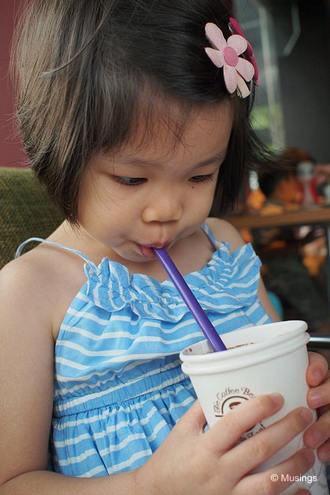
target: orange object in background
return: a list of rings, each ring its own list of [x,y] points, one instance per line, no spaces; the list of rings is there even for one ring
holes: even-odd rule
[[[259,189],[254,189],[249,192],[246,202],[246,204],[248,211],[257,211],[261,209],[263,204],[264,204],[266,198],[265,197],[261,190],[258,188]]]

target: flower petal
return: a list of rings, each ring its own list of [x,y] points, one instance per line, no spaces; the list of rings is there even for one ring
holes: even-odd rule
[[[227,41],[227,45],[232,48],[236,51],[237,55],[239,55],[246,51],[248,44],[246,40],[246,39],[239,35],[235,34],[229,37]]]
[[[238,74],[237,75],[237,83],[239,91],[241,97],[244,98],[250,95],[250,91],[248,87],[242,77]]]
[[[221,30],[216,24],[212,23],[207,23],[205,27],[205,32],[207,37],[214,47],[219,49],[220,50],[221,50],[227,46],[227,43]]]
[[[219,51],[212,48],[207,47],[206,49],[205,47],[205,52],[206,52],[208,56],[215,65],[220,68],[224,65],[224,58],[222,52]]]
[[[238,81],[238,74],[235,68],[227,65],[225,63],[224,68],[224,76],[225,84],[229,93],[234,93],[237,87]]]
[[[251,81],[255,73],[255,70],[253,66],[249,61],[239,57],[238,62],[236,66],[236,69],[241,76],[248,82]]]

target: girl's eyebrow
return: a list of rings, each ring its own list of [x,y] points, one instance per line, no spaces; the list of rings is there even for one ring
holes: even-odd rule
[[[119,162],[119,163],[127,165],[145,166],[164,165],[164,163],[159,162],[152,160],[145,159],[143,158],[134,157],[132,158],[128,158],[124,160]],[[223,160],[226,155],[227,150],[224,150],[209,158],[194,165],[193,165],[192,169],[193,169],[206,166],[216,162],[216,161]]]

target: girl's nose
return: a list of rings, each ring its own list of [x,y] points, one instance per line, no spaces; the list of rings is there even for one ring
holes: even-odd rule
[[[143,221],[147,223],[154,222],[163,222],[161,223],[177,221],[181,218],[182,212],[182,207],[179,201],[174,198],[169,197],[165,202],[163,198],[158,198],[158,201],[156,200],[154,205],[150,205],[144,209],[142,215]]]

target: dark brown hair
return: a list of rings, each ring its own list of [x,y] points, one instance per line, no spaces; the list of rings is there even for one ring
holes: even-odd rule
[[[174,102],[182,111],[180,122],[174,124],[175,139],[180,139],[193,110],[219,103],[229,96],[224,84],[223,71],[216,68],[205,54],[204,47],[210,45],[205,35],[205,23],[214,21],[222,30],[226,38],[231,34],[228,25],[230,15],[224,0],[33,0],[28,3],[17,27],[12,59],[14,78],[17,84],[17,116],[24,145],[32,167],[41,181],[46,184],[49,194],[61,208],[69,222],[77,225],[77,205],[80,181],[91,154],[102,150],[113,151],[127,143],[143,117],[147,137],[156,117],[156,100]],[[247,170],[265,158],[267,153],[250,127],[249,116],[252,104],[251,97],[244,100],[234,96],[235,116],[228,152],[220,173],[211,214],[217,215],[234,204]],[[171,122],[169,104],[169,115],[161,117]]]

